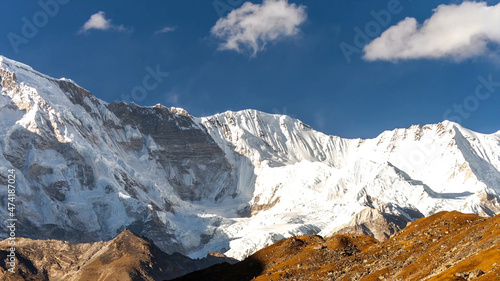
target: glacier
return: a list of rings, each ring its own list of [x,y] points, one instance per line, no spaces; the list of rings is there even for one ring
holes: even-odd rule
[[[256,251],[279,240],[296,235],[311,234],[329,235],[375,213],[399,218],[407,222],[445,210],[454,210],[488,216],[500,213],[500,131],[493,134],[480,134],[450,121],[383,132],[374,139],[349,139],[324,134],[289,116],[265,113],[256,110],[230,111],[206,117],[193,117],[184,109],[159,105],[147,107],[121,102],[106,103],[68,78],[56,79],[38,72],[29,66],[0,56],[0,195],[1,217],[7,218],[7,177],[9,169],[16,168],[18,235],[36,239],[56,239],[74,242],[87,242],[113,239],[125,228],[152,240],[167,253],[179,252],[198,259],[215,250],[237,259],[242,259]],[[0,229],[0,238],[7,238],[6,229]]]

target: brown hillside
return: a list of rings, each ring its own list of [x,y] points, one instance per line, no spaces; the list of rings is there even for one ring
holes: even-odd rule
[[[337,235],[327,239],[317,236],[300,236],[278,242],[257,252],[243,261],[233,265],[222,264],[175,279],[177,281],[204,280],[208,281],[267,280],[391,280],[500,280],[500,216],[485,218],[474,215],[455,212],[441,212],[429,217],[417,220],[386,241],[380,242],[373,238],[365,235]]]
[[[163,252],[151,242],[146,239],[138,237],[129,230],[125,230],[112,241],[81,244],[76,244],[55,240],[34,240],[22,238],[16,239],[16,246],[17,266],[15,274],[7,272],[6,261],[9,247],[6,240],[0,242],[0,281],[7,280],[26,280],[41,281],[46,280],[77,281],[111,281],[118,280],[122,281],[133,280],[160,280],[177,277],[190,272],[210,266],[218,262],[229,261],[224,257],[211,256],[201,260],[193,260],[180,254],[169,255]]]

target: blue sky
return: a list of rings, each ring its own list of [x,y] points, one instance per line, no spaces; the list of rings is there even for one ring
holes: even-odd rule
[[[25,0],[0,0],[0,55],[26,63],[49,76],[70,78],[108,103],[125,99],[141,105],[161,104],[185,108],[194,116],[204,116],[226,111],[252,108],[267,112],[288,114],[326,133],[347,137],[373,137],[385,130],[417,124],[436,123],[448,118],[478,132],[491,133],[500,130],[500,32],[499,1],[478,2],[405,0],[268,1],[215,0],[163,1]],[[158,72],[155,79],[149,72]]]

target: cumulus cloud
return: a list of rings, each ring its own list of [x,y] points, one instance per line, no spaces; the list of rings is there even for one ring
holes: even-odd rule
[[[177,27],[172,27],[169,26],[165,27],[161,29],[154,32],[155,35],[165,33],[171,32],[176,30]]]
[[[307,14],[303,5],[289,4],[287,0],[264,0],[262,4],[255,4],[248,2],[244,3],[241,7],[232,11],[225,17],[218,20],[211,30],[211,34],[220,40],[219,50],[233,50],[240,53],[249,51],[253,57],[260,51],[264,50],[268,43],[298,34],[300,30],[299,27],[307,18]]]
[[[460,61],[468,58],[487,55],[491,55],[494,51],[490,47],[494,44],[500,44],[500,4],[489,6],[484,2],[464,2],[458,5],[441,5],[436,8],[432,16],[419,26],[415,18],[407,18],[386,30],[377,38],[364,47],[364,59],[371,61],[378,60],[386,60],[390,61],[410,59],[428,58],[429,59],[450,58]]]
[[[113,25],[110,20],[105,18],[105,12],[101,11],[98,12],[98,13],[91,15],[90,19],[86,22],[85,23],[80,30],[80,33],[83,33],[93,29],[101,30],[103,31],[110,30],[127,31],[127,29],[122,25]]]

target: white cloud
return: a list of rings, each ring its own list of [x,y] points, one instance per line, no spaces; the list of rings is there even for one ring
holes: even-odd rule
[[[380,36],[364,47],[364,59],[371,61],[378,60],[387,60],[391,61],[409,59],[430,58],[428,59],[451,58],[458,61],[468,58],[479,56],[492,55],[494,51],[489,48],[488,44],[500,44],[500,4],[489,6],[484,2],[464,2],[459,5],[441,5],[436,8],[432,16],[421,25],[418,24],[415,18],[407,18],[383,32]]]
[[[212,35],[220,39],[219,50],[233,50],[242,53],[248,51],[254,56],[260,51],[264,50],[266,45],[270,42],[278,40],[298,34],[300,30],[298,26],[306,20],[307,14],[303,5],[289,4],[287,0],[264,0],[262,4],[255,4],[248,2],[244,3],[241,7],[232,11],[225,17],[218,20],[211,30]]]
[[[154,32],[155,35],[165,33],[171,32],[175,31],[177,27],[173,26],[175,27],[166,26],[168,27],[165,27],[161,29]]]
[[[105,12],[101,11],[98,12],[98,13],[91,15],[90,19],[86,22],[85,23],[80,30],[80,34],[88,31],[92,29],[102,30],[104,31],[112,29],[114,30],[123,31],[127,31],[127,29],[122,25],[115,25],[111,24],[111,20],[105,18]]]

